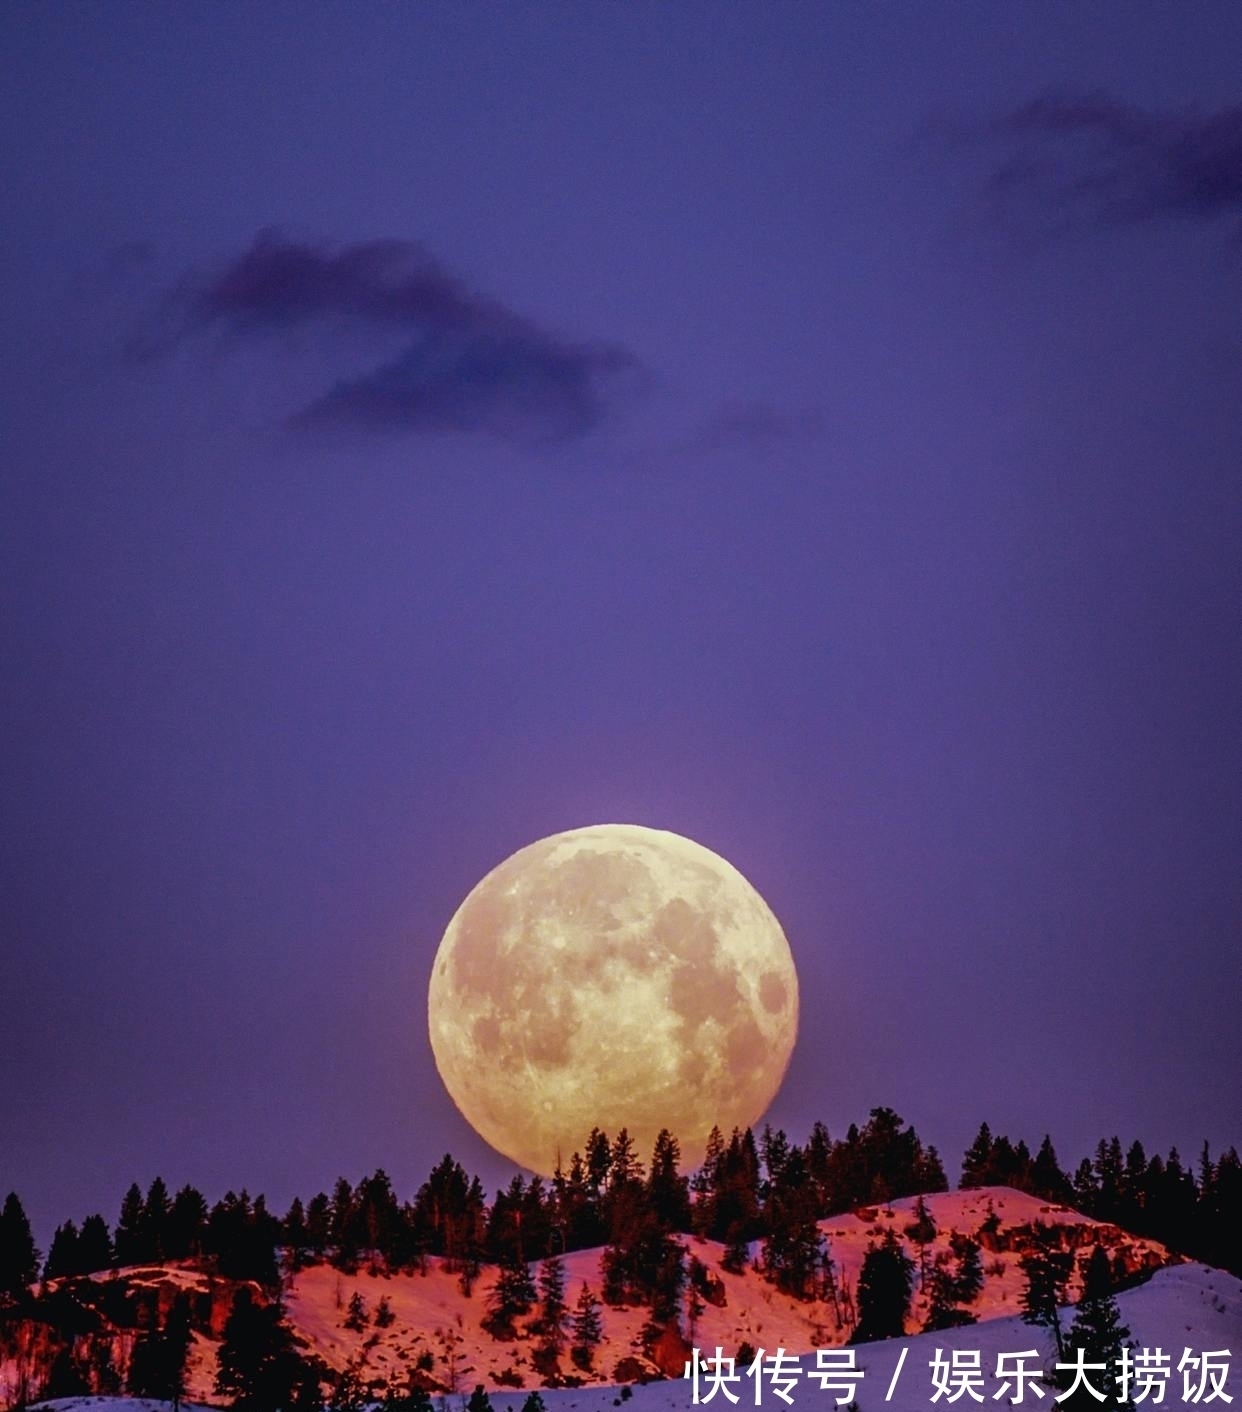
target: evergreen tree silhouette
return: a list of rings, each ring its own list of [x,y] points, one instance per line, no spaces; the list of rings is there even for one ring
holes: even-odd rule
[[[30,1224],[17,1192],[9,1192],[0,1211],[0,1301],[21,1299],[37,1278],[39,1271],[39,1253],[34,1242]]]
[[[1069,1180],[1061,1169],[1049,1134],[1045,1134],[1031,1168],[1031,1189],[1033,1193],[1047,1201],[1059,1204],[1071,1201],[1073,1193]]]
[[[480,1383],[475,1388],[466,1404],[466,1412],[492,1412],[492,1405],[488,1395]]]
[[[51,1280],[80,1273],[80,1235],[76,1224],[71,1220],[56,1228],[44,1267],[43,1274],[44,1279]]]
[[[989,1126],[986,1121],[981,1124],[975,1139],[964,1155],[959,1187],[963,1189],[975,1188],[989,1184],[989,1176],[991,1169],[992,1147],[992,1138]]]
[[[116,1227],[114,1243],[116,1263],[121,1267],[143,1263],[148,1257],[143,1240],[143,1226],[144,1208],[141,1190],[136,1182],[131,1184],[123,1199]]]
[[[850,1343],[870,1343],[875,1339],[899,1339],[905,1328],[915,1276],[915,1263],[906,1255],[893,1232],[887,1230],[881,1243],[868,1247],[858,1279],[858,1326],[850,1336]]]
[[[434,1406],[429,1391],[411,1380],[405,1387],[399,1389],[390,1387],[380,1405],[384,1412],[434,1412]]]
[[[568,1311],[565,1299],[565,1280],[564,1265],[559,1257],[549,1257],[541,1263],[538,1280],[539,1306],[538,1328],[543,1347],[554,1356],[559,1356],[565,1345]]]
[[[528,1263],[516,1247],[510,1247],[500,1266],[495,1285],[488,1297],[488,1313],[482,1324],[495,1338],[510,1339],[516,1336],[515,1320],[520,1316],[529,1313],[536,1301],[537,1293]]]
[[[911,1240],[918,1250],[919,1288],[924,1288],[927,1282],[927,1248],[935,1239],[938,1227],[924,1197],[920,1194],[916,1201],[913,1211],[913,1221],[904,1228],[904,1234]]]
[[[139,1224],[141,1248],[144,1252],[142,1259],[154,1261],[164,1260],[168,1255],[165,1245],[171,1202],[166,1185],[161,1177],[156,1176],[150,1186],[142,1208]]]
[[[858,1281],[857,1293],[859,1321],[849,1341],[856,1343],[901,1336],[910,1305],[913,1280],[913,1263],[904,1253],[894,1234],[889,1230],[878,1245],[872,1244],[865,1255]]]
[[[190,1344],[190,1313],[188,1295],[179,1293],[163,1326],[150,1329],[141,1336],[135,1345],[131,1359],[128,1380],[128,1390],[132,1395],[171,1402],[178,1409],[185,1393],[188,1356]]]
[[[108,1226],[102,1215],[96,1213],[86,1217],[80,1229],[77,1253],[79,1274],[91,1274],[111,1268],[115,1256]]]
[[[1086,1263],[1082,1293],[1066,1342],[1066,1354],[1083,1350],[1083,1365],[1102,1364],[1102,1368],[1091,1372],[1088,1379],[1096,1391],[1105,1395],[1102,1402],[1081,1385],[1060,1404],[1074,1412],[1087,1408],[1123,1408],[1133,1404],[1122,1398],[1118,1362],[1131,1332],[1122,1322],[1115,1297],[1110,1262],[1104,1249],[1096,1244]],[[1073,1361],[1064,1354],[1059,1362]]]
[[[602,1341],[603,1335],[602,1315],[600,1301],[588,1285],[584,1284],[576,1304],[571,1326],[572,1356],[576,1365],[587,1371],[591,1369],[596,1349]]]
[[[304,1364],[296,1352],[290,1331],[283,1322],[279,1305],[257,1303],[249,1287],[243,1284],[235,1296],[218,1352],[218,1366],[215,1385],[216,1391],[231,1398],[233,1407],[243,1412],[281,1412],[292,1407],[306,1396],[309,1382]]]
[[[1064,1301],[1068,1282],[1073,1266],[1072,1253],[1056,1249],[1052,1233],[1042,1232],[1034,1248],[1021,1258],[1020,1265],[1025,1280],[1021,1296],[1021,1319],[1028,1324],[1048,1328],[1053,1334],[1059,1361],[1064,1359],[1064,1338],[1059,1319],[1059,1307]]]
[[[172,1201],[164,1224],[163,1239],[165,1254],[169,1259],[185,1259],[201,1254],[208,1217],[208,1205],[202,1193],[188,1183],[178,1191]]]

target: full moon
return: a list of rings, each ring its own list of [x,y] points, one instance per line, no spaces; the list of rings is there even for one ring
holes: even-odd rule
[[[592,1126],[613,1137],[624,1126],[645,1163],[661,1128],[678,1137],[685,1167],[699,1165],[713,1124],[724,1133],[755,1123],[780,1087],[797,1033],[799,985],[787,940],[772,911],[741,873],[707,848],[673,833],[633,825],[605,824],[562,832],[521,849],[482,878],[452,917],[434,961],[428,999],[430,1039],[438,1070],[452,1098],[469,1123],[493,1148],[545,1176],[583,1147]]]

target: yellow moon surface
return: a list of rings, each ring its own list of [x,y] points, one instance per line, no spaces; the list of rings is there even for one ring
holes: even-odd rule
[[[722,857],[677,834],[634,825],[606,824],[558,833],[519,850],[481,879],[452,917],[434,961],[428,999],[430,1039],[439,1073],[459,1110],[485,1141],[519,1164],[546,1175],[582,1149],[593,1126],[613,1137],[625,1126],[645,1163],[662,1127],[679,1138],[684,1167],[699,1165],[713,1123],[724,1132],[756,1122],[780,1087],[797,1034],[799,983],[783,928],[753,886]]]

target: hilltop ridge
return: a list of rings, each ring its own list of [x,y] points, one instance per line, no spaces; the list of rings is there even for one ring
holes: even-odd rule
[[[983,1323],[1017,1316],[1023,1283],[1020,1261],[1040,1236],[1060,1249],[1084,1252],[1101,1245],[1108,1253],[1121,1282],[1139,1280],[1181,1260],[1158,1243],[1012,1188],[983,1187],[883,1202],[817,1222],[832,1264],[835,1299],[822,1289],[817,1298],[798,1298],[773,1285],[764,1269],[759,1241],[750,1246],[747,1269],[730,1270],[727,1246],[705,1237],[680,1238],[701,1290],[692,1319],[682,1310],[682,1333],[652,1337],[649,1309],[635,1302],[601,1307],[601,1338],[588,1368],[576,1366],[567,1354],[551,1360],[541,1356],[534,1317],[515,1319],[511,1336],[497,1336],[485,1326],[500,1271],[488,1265],[467,1290],[452,1262],[434,1255],[415,1273],[362,1268],[350,1273],[321,1262],[286,1275],[277,1297],[298,1350],[330,1375],[345,1376],[373,1394],[412,1378],[433,1393],[456,1393],[479,1384],[490,1390],[611,1386],[679,1376],[692,1346],[735,1354],[746,1346],[800,1352],[846,1344],[855,1326],[858,1279],[867,1252],[891,1234],[916,1267],[913,1299],[903,1330],[916,1336],[928,1317],[931,1295],[928,1272],[952,1257],[954,1237],[967,1237],[979,1244],[983,1279],[968,1312]],[[107,1347],[110,1366],[124,1373],[142,1326],[165,1319],[178,1294],[188,1295],[192,1330],[185,1391],[192,1402],[220,1404],[215,1388],[220,1342],[233,1298],[244,1285],[257,1301],[269,1298],[256,1283],[223,1278],[200,1261],[137,1266],[48,1282],[46,1295],[60,1310],[76,1310],[84,1341]],[[30,1321],[21,1348],[0,1362],[0,1406],[16,1401],[25,1358],[27,1387],[52,1355],[49,1326]],[[565,1301],[571,1309],[584,1286],[602,1289],[604,1249],[597,1247],[564,1255]],[[911,1233],[921,1202],[936,1232],[921,1248]]]

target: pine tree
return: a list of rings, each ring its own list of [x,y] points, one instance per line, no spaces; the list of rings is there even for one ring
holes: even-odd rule
[[[1097,1245],[1093,1249],[1085,1268],[1082,1294],[1066,1342],[1068,1350],[1083,1350],[1082,1364],[1104,1364],[1103,1368],[1089,1373],[1089,1380],[1096,1391],[1105,1395],[1102,1402],[1081,1385],[1061,1404],[1074,1412],[1089,1408],[1122,1408],[1132,1405],[1122,1398],[1118,1363],[1131,1331],[1121,1323],[1120,1312],[1115,1298],[1110,1264],[1105,1249]],[[1063,1354],[1060,1362],[1071,1361]]]
[[[888,1231],[878,1245],[872,1244],[865,1255],[858,1281],[858,1299],[859,1321],[850,1340],[851,1344],[902,1336],[911,1301],[914,1264],[905,1254],[892,1231]]]
[[[697,1257],[691,1256],[687,1273],[686,1317],[689,1339],[693,1343],[697,1336],[698,1322],[706,1308],[701,1292],[706,1280],[706,1268]]]
[[[474,1283],[479,1274],[483,1257],[486,1205],[485,1195],[477,1175],[470,1180],[459,1225],[459,1288],[465,1297],[471,1297]]]
[[[534,1390],[529,1393],[522,1406],[521,1412],[546,1412],[545,1404],[538,1390]]]
[[[1020,1265],[1025,1281],[1021,1296],[1021,1319],[1032,1326],[1048,1328],[1053,1333],[1059,1361],[1064,1359],[1064,1340],[1059,1317],[1059,1306],[1064,1302],[1067,1284],[1072,1271],[1072,1254],[1054,1248],[1051,1235],[1044,1233],[1035,1247],[1021,1258]]]
[[[690,1226],[690,1208],[688,1182],[679,1172],[680,1147],[676,1138],[665,1128],[660,1131],[655,1141],[647,1183],[647,1201],[653,1213],[667,1231],[684,1231]]]
[[[284,1251],[284,1259],[287,1269],[295,1273],[304,1267],[310,1242],[307,1225],[305,1209],[300,1198],[294,1197],[281,1225],[281,1241]]]
[[[334,1377],[331,1398],[332,1412],[368,1412],[370,1401],[368,1394],[368,1388],[363,1379],[362,1358],[351,1359]]]
[[[172,1201],[164,1227],[163,1239],[166,1256],[171,1259],[183,1259],[199,1255],[202,1251],[208,1216],[208,1206],[202,1193],[188,1183],[178,1191]]]
[[[827,1128],[823,1122],[818,1120],[813,1124],[806,1148],[808,1169],[816,1188],[817,1204],[817,1216],[821,1218],[829,1214],[831,1203],[833,1152],[833,1144]]]
[[[277,1412],[290,1407],[304,1395],[302,1391],[310,1382],[305,1365],[296,1353],[290,1331],[283,1322],[280,1306],[257,1304],[248,1286],[243,1285],[235,1296],[218,1352],[216,1391],[232,1398],[232,1406],[243,1412]]]
[[[163,1260],[168,1254],[165,1245],[171,1203],[166,1185],[161,1177],[157,1176],[151,1183],[144,1203],[140,1222],[141,1244],[144,1251],[144,1259],[154,1261]]]
[[[768,1151],[776,1175],[770,1184],[764,1214],[767,1233],[763,1248],[763,1266],[767,1278],[795,1298],[807,1300],[815,1298],[826,1243],[817,1223],[818,1198],[802,1149],[783,1143],[783,1133],[773,1137],[769,1134]]]
[[[983,1121],[974,1141],[964,1155],[962,1172],[958,1187],[962,1189],[973,1188],[989,1184],[991,1172],[993,1143],[989,1125]]]
[[[380,1406],[384,1412],[434,1412],[432,1400],[427,1390],[413,1380],[403,1388],[398,1389],[390,1386]]]
[[[713,1125],[708,1137],[703,1163],[690,1179],[690,1191],[693,1197],[692,1224],[695,1235],[705,1236],[714,1224],[714,1193],[718,1185],[720,1166],[725,1151],[723,1137],[718,1126]]]
[[[569,1172],[559,1197],[558,1226],[562,1236],[562,1247],[566,1249],[582,1249],[601,1243],[604,1235],[598,1207],[598,1200],[588,1181],[586,1167],[580,1154],[576,1152],[572,1156]]]
[[[488,1313],[483,1322],[484,1327],[496,1339],[510,1339],[516,1336],[515,1320],[520,1316],[528,1313],[536,1302],[537,1292],[527,1262],[517,1250],[511,1249],[501,1263],[495,1284],[488,1298]]]
[[[643,1177],[642,1165],[637,1155],[634,1143],[626,1128],[622,1126],[613,1142],[609,1175],[609,1191],[615,1191],[623,1187],[628,1183],[641,1181]]]
[[[746,1268],[750,1259],[750,1245],[740,1224],[731,1229],[721,1259],[721,1266],[730,1273],[741,1274]]]
[[[10,1191],[0,1212],[0,1302],[6,1298],[17,1300],[24,1296],[28,1288],[38,1278],[40,1259],[34,1241],[29,1221],[19,1198],[15,1192]]]
[[[346,1178],[340,1176],[335,1184],[330,1210],[329,1241],[333,1251],[333,1264],[349,1274],[356,1268],[359,1249],[355,1219],[356,1206],[353,1188]]]
[[[176,1296],[165,1323],[164,1334],[166,1353],[166,1391],[163,1398],[173,1402],[174,1412],[178,1412],[186,1391],[188,1361],[191,1342],[191,1317],[189,1295],[183,1292]]]
[[[275,1243],[279,1233],[279,1224],[268,1213],[261,1196],[253,1202],[244,1188],[240,1193],[229,1192],[211,1209],[203,1242],[204,1252],[215,1257],[219,1273],[230,1280],[253,1280],[274,1290],[280,1282],[275,1253]]]
[[[836,1266],[829,1249],[826,1248],[821,1264],[821,1275],[819,1297],[832,1307],[836,1329],[841,1330],[845,1323],[842,1292],[837,1276]]]
[[[603,1250],[600,1263],[601,1294],[605,1302],[615,1308],[624,1304],[630,1291],[630,1282],[628,1264],[624,1250],[618,1245],[611,1243]]]
[[[1076,1169],[1070,1184],[1073,1202],[1077,1209],[1088,1215],[1094,1215],[1098,1206],[1099,1189],[1093,1165],[1089,1159],[1084,1158]]]
[[[643,1332],[646,1343],[653,1343],[668,1329],[680,1335],[680,1318],[682,1298],[686,1280],[685,1249],[676,1241],[665,1239],[659,1243],[659,1258],[648,1284],[650,1313]]]
[[[55,1230],[43,1273],[44,1280],[52,1280],[80,1273],[79,1267],[80,1257],[79,1251],[80,1237],[76,1224],[70,1219]]]
[[[359,1246],[367,1252],[373,1264],[382,1262],[391,1268],[394,1263],[393,1256],[401,1222],[399,1206],[388,1174],[381,1168],[358,1184],[355,1194],[354,1237]]]
[[[141,1190],[136,1182],[131,1184],[123,1199],[115,1231],[115,1257],[118,1265],[125,1266],[143,1263],[148,1258],[143,1241],[143,1229],[144,1208]]]
[[[609,1180],[612,1156],[612,1147],[606,1134],[594,1127],[588,1137],[585,1149],[586,1177],[588,1183],[597,1201]]]
[[[1234,1147],[1229,1147],[1216,1162],[1213,1183],[1213,1197],[1218,1217],[1213,1225],[1213,1239],[1208,1262],[1219,1265],[1238,1276],[1242,1276],[1242,1160]],[[1204,1258],[1208,1258],[1210,1252],[1204,1251]]]
[[[724,1262],[725,1268],[737,1273],[748,1263],[748,1243],[762,1234],[759,1197],[760,1165],[753,1134],[749,1128],[743,1132],[735,1127],[716,1168],[716,1174],[710,1198],[711,1221],[706,1234],[727,1244]]]
[[[927,1280],[927,1248],[935,1239],[938,1229],[935,1220],[922,1195],[919,1195],[913,1210],[914,1220],[904,1228],[904,1233],[917,1247],[919,1254],[919,1289],[925,1288]]]
[[[1115,1222],[1122,1218],[1122,1193],[1124,1170],[1124,1161],[1119,1137],[1115,1136],[1107,1142],[1101,1140],[1097,1146],[1094,1169],[1097,1186],[1096,1209],[1092,1214],[1105,1221]]]
[[[959,1304],[974,1304],[982,1290],[984,1279],[979,1244],[968,1236],[955,1232],[950,1237],[950,1245],[957,1262],[954,1293]]]
[[[190,1344],[190,1316],[188,1296],[183,1293],[178,1295],[163,1327],[148,1330],[135,1345],[131,1359],[128,1378],[128,1390],[131,1395],[172,1402],[178,1408],[185,1393],[188,1355]]]
[[[466,1412],[492,1412],[492,1405],[488,1396],[482,1385],[477,1384],[466,1405]]]
[[[589,1286],[584,1284],[578,1298],[572,1322],[571,1334],[572,1340],[572,1355],[574,1363],[585,1371],[591,1370],[596,1349],[602,1341],[603,1335],[602,1314],[600,1302]]]
[[[930,1332],[965,1326],[976,1322],[975,1315],[962,1308],[958,1296],[957,1279],[947,1257],[942,1254],[933,1265],[927,1284],[929,1295],[929,1305],[922,1332]]]
[[[506,1189],[497,1192],[489,1213],[486,1229],[486,1244],[491,1257],[500,1262],[517,1254],[525,1255],[526,1241],[524,1237],[522,1206],[526,1188],[523,1176],[515,1173]]]
[[[1060,1204],[1069,1200],[1073,1194],[1070,1182],[1061,1169],[1049,1134],[1045,1134],[1031,1168],[1031,1185],[1033,1193],[1047,1201]]]
[[[528,1184],[521,1203],[521,1219],[525,1237],[525,1248],[533,1255],[550,1254],[552,1233],[553,1213],[552,1198],[542,1177],[536,1174]]]
[[[326,1254],[330,1236],[330,1200],[324,1192],[318,1192],[309,1202],[306,1209],[306,1222],[307,1248],[311,1256],[318,1260],[322,1260]]]
[[[914,1186],[917,1191],[930,1193],[947,1192],[949,1188],[947,1179],[939,1153],[935,1145],[930,1145],[917,1157],[914,1178]]]
[[[765,1123],[760,1140],[759,1148],[766,1176],[766,1185],[769,1190],[775,1185],[779,1185],[783,1179],[785,1165],[789,1158],[790,1146],[787,1136],[783,1129],[773,1130],[770,1125]]]
[[[102,1215],[92,1214],[84,1219],[79,1235],[77,1254],[79,1274],[91,1274],[111,1268],[114,1256],[112,1241],[107,1224]]]
[[[538,1328],[544,1349],[554,1356],[559,1356],[564,1347],[568,1314],[565,1298],[565,1284],[564,1265],[559,1257],[550,1257],[541,1263],[538,1282],[539,1302]]]

